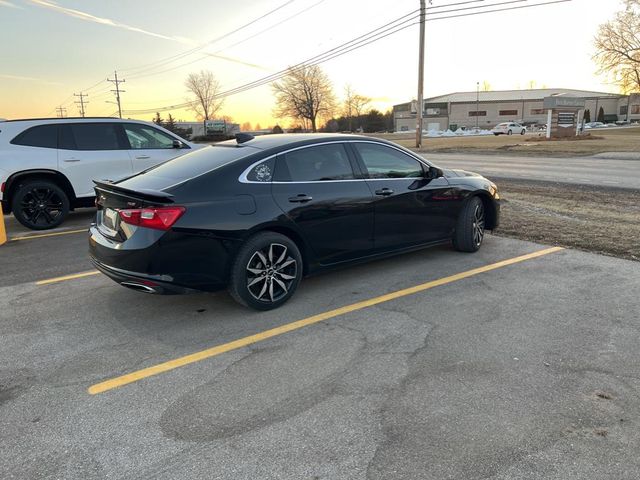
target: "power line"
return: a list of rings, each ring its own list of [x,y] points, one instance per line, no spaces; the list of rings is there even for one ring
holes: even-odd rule
[[[79,97],[79,99],[81,100],[73,102],[80,105],[79,110],[81,117],[85,117],[85,104],[90,103],[83,98],[89,96],[80,92],[80,94],[75,94],[74,92],[74,97]]]
[[[115,84],[115,90],[111,91],[115,93],[118,110],[119,117],[122,118],[121,101],[120,97],[120,93],[126,92],[120,89],[119,85],[122,83],[126,83],[124,79],[119,80],[117,75],[117,71],[114,71],[114,80],[107,78],[107,81]]]
[[[302,14],[303,14],[327,0],[321,0],[268,27],[252,35],[216,51],[212,53],[205,53],[200,57],[190,61],[161,70],[149,73],[143,73],[143,71],[134,73],[130,78],[142,78],[156,75],[181,68],[206,59],[219,54],[224,51],[246,42]],[[472,0],[475,1],[485,1],[483,0]],[[154,67],[147,70],[153,70]]]
[[[317,65],[373,43],[415,25],[420,22],[408,23],[420,17],[413,14],[419,10],[415,10],[369,32],[325,52],[293,66],[257,80],[220,93],[216,98],[222,98],[249,90],[277,80],[285,76],[288,72],[309,66]],[[570,2],[571,0],[554,0],[540,3],[488,10],[483,10],[469,13],[441,16],[425,19],[425,22],[492,13]],[[194,102],[186,102],[182,104],[136,110],[129,110],[125,113],[133,114],[152,113],[158,111],[173,110],[190,106]],[[514,3],[514,0],[480,6],[476,8],[491,8]],[[455,10],[449,10],[430,14],[429,16],[445,14]],[[460,2],[464,4],[473,2]]]
[[[198,46],[175,55],[167,57],[141,66],[122,69],[126,72],[133,74],[138,74],[152,66],[152,68],[168,63],[176,59],[182,58],[205,48],[244,29],[269,16],[292,3],[295,0],[289,0],[279,6],[235,29]]]
[[[57,114],[58,119],[59,118],[63,118],[66,117],[67,113],[67,109],[61,106],[60,106],[55,109]]]

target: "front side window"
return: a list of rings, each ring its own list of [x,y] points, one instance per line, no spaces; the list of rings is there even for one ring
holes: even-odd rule
[[[280,181],[302,182],[315,181],[324,181],[354,179],[354,174],[346,150],[342,144],[326,144],[300,149],[285,154],[278,157],[275,180]]]
[[[173,148],[174,138],[150,126],[135,124],[125,124],[124,129],[130,145],[130,149],[169,149]]]
[[[63,133],[64,143],[74,147],[78,150],[117,150],[121,148],[118,138],[118,133],[116,125],[111,123],[79,123],[68,125],[68,129]]]
[[[419,178],[424,175],[421,163],[409,156],[393,148],[382,145],[371,144],[367,143],[353,143],[358,152],[368,172],[370,178]]]
[[[34,127],[28,129],[17,136],[11,141],[12,144],[26,146],[49,148],[57,148],[58,125],[43,125]]]

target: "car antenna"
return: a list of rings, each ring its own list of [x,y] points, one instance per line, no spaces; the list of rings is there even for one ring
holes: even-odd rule
[[[235,136],[236,141],[239,145],[249,141],[255,138],[253,135],[246,133],[236,133]]]

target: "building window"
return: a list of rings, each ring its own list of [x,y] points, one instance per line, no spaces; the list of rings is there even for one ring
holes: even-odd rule
[[[499,113],[500,116],[517,116],[518,114],[518,110],[500,110]]]
[[[440,108],[427,108],[426,111],[426,115],[436,116],[440,115]]]
[[[620,115],[626,115],[628,111],[628,106],[624,105],[625,106],[620,106]]]
[[[531,109],[530,112],[531,115],[541,115],[546,114],[546,110],[543,108],[541,109]]]
[[[469,113],[469,117],[474,117],[478,116],[478,117],[487,115],[487,112],[485,111],[470,111]]]
[[[640,114],[640,105],[631,105],[631,114]]]

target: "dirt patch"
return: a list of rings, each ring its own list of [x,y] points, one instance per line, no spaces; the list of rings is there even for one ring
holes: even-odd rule
[[[546,244],[559,245],[639,261],[640,255],[640,191],[611,188],[506,179],[496,179],[502,197],[501,212],[501,226],[495,231],[496,235],[522,239]]]

